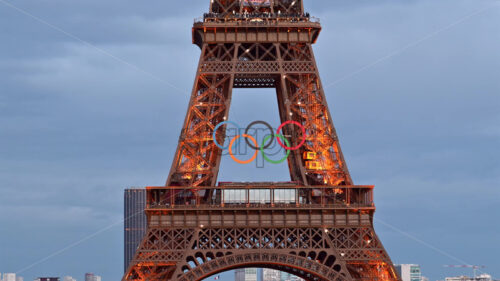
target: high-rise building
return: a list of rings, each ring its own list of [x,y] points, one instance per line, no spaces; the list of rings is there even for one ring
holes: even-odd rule
[[[243,269],[237,269],[233,272],[235,272],[235,276],[234,280],[237,281],[244,281],[245,277],[245,270]]]
[[[147,219],[144,210],[146,206],[146,189],[126,189],[124,192],[124,270],[126,271],[128,266],[133,258],[136,251],[145,234],[147,227]]]
[[[3,281],[16,281],[16,274],[14,273],[4,273],[3,277]]]
[[[70,276],[65,276],[63,279],[63,281],[75,281],[77,280],[72,277]]]
[[[35,281],[60,281],[60,278],[58,277],[39,277],[34,280]]]
[[[20,276],[16,276],[16,281],[24,281],[24,278]]]
[[[242,268],[244,269],[239,269],[235,270],[235,281],[257,281],[257,268]]]
[[[446,276],[445,281],[493,281],[491,275],[487,274],[482,274],[475,277],[476,278],[472,277],[465,276],[453,277],[447,277]]]
[[[402,281],[421,281],[421,270],[419,265],[415,264],[398,264],[400,265],[395,265],[395,268],[397,272],[398,272],[402,279]]]

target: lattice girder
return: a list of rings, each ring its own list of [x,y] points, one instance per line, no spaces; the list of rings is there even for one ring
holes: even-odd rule
[[[354,279],[373,280],[396,280],[396,275],[390,265],[391,263],[372,228],[364,227],[322,228],[228,228],[164,229],[160,228],[150,229],[145,240],[134,258],[134,263],[125,280],[133,281],[140,280],[199,280],[220,272],[240,267],[251,266],[277,268],[301,276],[307,280],[350,280]],[[147,275],[149,279],[140,279]],[[171,263],[164,263],[167,259]],[[169,275],[168,279],[161,279]],[[379,273],[374,275],[374,271]]]
[[[238,43],[226,44],[204,44],[196,85],[187,118],[177,155],[178,165],[172,168],[169,184],[208,185],[216,182],[217,172],[221,151],[214,144],[212,138],[213,129],[228,116],[231,91],[235,84],[241,83],[243,77],[249,77],[246,81],[250,82],[255,73],[264,78],[270,79],[277,90],[281,121],[297,121],[307,128],[307,141],[299,151],[295,151],[288,160],[291,171],[292,179],[313,185],[327,185],[352,184],[329,113],[310,44],[282,43],[269,44],[261,43],[242,44]],[[285,134],[295,136],[292,140],[294,146],[302,137],[297,129],[285,128]],[[315,152],[317,157],[313,168],[301,156],[306,152]],[[223,129],[217,135],[219,144],[224,141]],[[232,60],[227,59],[232,56]]]
[[[243,267],[267,267],[295,274],[309,281],[353,280],[394,281],[399,280],[391,261],[373,229],[373,187],[358,187],[353,185],[332,120],[312,48],[321,29],[321,25],[304,13],[303,0],[210,0],[210,14],[205,15],[202,21],[195,21],[193,28],[193,43],[201,47],[201,54],[187,112],[166,186],[159,189],[148,189],[148,231],[122,281],[198,281],[220,272]],[[305,136],[296,124],[283,127],[282,133],[295,147],[305,138],[304,146],[291,152],[288,161],[291,181],[297,185],[297,201],[286,205],[269,203],[226,206],[217,181],[222,151],[215,143],[213,131],[220,122],[228,121],[233,88],[275,88],[281,122],[295,121],[305,128]],[[226,143],[226,126],[222,126],[214,135],[218,143]],[[170,203],[152,200],[167,194],[180,199],[184,206],[170,198]],[[214,202],[216,197],[223,202]]]

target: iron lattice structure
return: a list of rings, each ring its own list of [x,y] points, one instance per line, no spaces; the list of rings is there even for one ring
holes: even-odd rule
[[[188,110],[166,186],[147,188],[147,204],[148,230],[122,280],[129,281],[200,280],[223,271],[245,267],[268,267],[291,273],[308,280],[399,280],[391,261],[373,229],[373,186],[357,186],[353,184],[343,157],[321,83],[312,48],[321,30],[320,22],[305,13],[302,0],[210,0],[210,12],[195,22],[193,29],[193,43],[201,47],[201,56]],[[293,151],[288,159],[291,181],[284,183],[246,183],[216,184],[222,152],[214,143],[213,132],[216,126],[227,119],[233,88],[276,88],[281,121],[296,121],[306,127],[306,136],[289,126],[284,128],[284,135],[293,136],[290,140],[293,147],[303,136],[307,139],[300,149]],[[245,201],[236,203],[223,200],[227,191],[243,193]],[[281,190],[292,190],[294,198],[287,202],[277,201],[274,194]],[[266,202],[254,202],[251,198],[256,190],[268,194]],[[218,143],[224,143],[224,130],[219,130],[216,136]]]

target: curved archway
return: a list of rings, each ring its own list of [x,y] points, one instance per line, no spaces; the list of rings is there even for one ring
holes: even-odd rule
[[[290,273],[309,281],[337,281],[352,280],[347,272],[342,270],[340,266],[328,266],[318,261],[296,255],[285,253],[255,252],[225,255],[212,260],[208,260],[204,263],[191,268],[178,275],[176,280],[183,281],[201,281],[206,278],[222,272],[240,268],[256,267],[261,268],[270,268]]]

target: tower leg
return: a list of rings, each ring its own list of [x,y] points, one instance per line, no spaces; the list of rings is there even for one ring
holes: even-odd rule
[[[221,69],[233,70],[236,53],[236,45],[228,46],[221,44],[212,45],[206,44],[202,48],[202,53],[190,102],[174,159],[167,182],[167,186],[215,186],[221,157],[221,150],[214,143],[212,134],[217,124],[227,120],[229,111],[234,80],[234,73],[220,73]],[[214,61],[218,62],[211,71],[202,71],[203,66]],[[221,130],[219,144],[224,138],[224,126]]]

